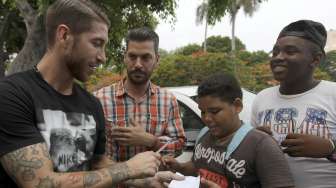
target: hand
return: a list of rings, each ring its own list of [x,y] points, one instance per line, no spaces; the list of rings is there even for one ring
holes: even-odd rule
[[[286,147],[288,148],[282,150],[290,156],[295,157],[303,157],[322,158],[327,157],[332,152],[333,148],[333,147],[329,140],[317,136],[304,134],[288,134],[285,139],[281,144],[281,146]]]
[[[112,131],[111,135],[114,140],[118,142],[118,144],[125,146],[143,146],[152,147],[156,144],[157,140],[158,139],[154,136],[146,132],[144,128],[138,123],[133,120],[134,119],[130,119],[130,121],[131,127],[121,127],[113,128]]]
[[[170,170],[174,172],[179,171],[181,167],[181,165],[174,157],[170,155],[166,155],[161,158],[161,161],[163,166],[166,170]]]
[[[259,126],[261,127],[257,127],[256,129],[265,133],[271,136],[273,135],[272,131],[270,126]]]
[[[201,182],[202,186],[205,186],[207,188],[220,188],[220,186],[213,182],[209,180],[207,180],[203,178],[201,178]]]
[[[152,178],[146,178],[148,179],[146,187],[153,188],[167,188],[170,182],[173,180],[181,181],[185,179],[185,177],[183,176],[178,175],[170,171],[159,171],[161,172],[157,172],[155,176]]]
[[[154,152],[150,151],[147,152],[139,153],[132,158],[126,162],[128,167],[130,168],[130,174],[132,178],[136,178],[153,177],[156,173],[157,172],[160,165],[160,160],[161,156],[158,154]]]

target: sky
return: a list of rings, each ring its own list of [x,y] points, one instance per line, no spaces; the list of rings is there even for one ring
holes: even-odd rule
[[[282,28],[294,21],[302,19],[310,19],[323,23],[327,30],[333,29],[336,30],[336,0],[268,0],[268,1],[261,3],[259,9],[250,17],[245,15],[241,9],[239,12],[236,21],[236,36],[241,39],[246,46],[247,50],[252,51],[262,50],[267,51],[271,51],[277,36]],[[160,38],[160,48],[170,51],[188,44],[195,43],[201,44],[204,39],[204,24],[199,25],[197,26],[195,22],[196,18],[196,7],[201,4],[201,0],[177,0],[176,19],[178,20],[173,24],[167,23],[161,20],[156,30]],[[219,21],[213,26],[208,27],[208,36],[218,35],[225,36],[231,36],[231,25],[228,16],[225,16],[220,23]]]

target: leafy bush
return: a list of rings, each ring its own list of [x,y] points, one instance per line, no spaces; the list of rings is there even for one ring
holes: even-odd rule
[[[196,44],[189,44],[185,46],[180,48],[176,49],[175,54],[180,55],[186,55],[184,56],[192,55],[194,53],[202,50],[202,47],[200,45]]]
[[[85,88],[89,91],[92,92],[104,87],[112,84],[122,79],[122,76],[118,74],[114,73],[108,69],[104,68],[100,68],[96,70],[96,71],[85,84]]]

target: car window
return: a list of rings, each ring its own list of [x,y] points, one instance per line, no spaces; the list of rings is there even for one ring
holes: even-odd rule
[[[188,106],[183,103],[179,101],[178,100],[180,113],[183,123],[183,125],[185,133],[187,139],[186,143],[186,147],[191,149],[193,148],[197,137],[201,129],[205,126],[201,119],[197,115],[196,113],[191,110]]]
[[[179,103],[180,114],[183,122],[183,125],[184,129],[202,129],[204,126],[204,124],[200,118],[200,117],[197,116],[195,112],[194,112],[187,106],[183,103],[179,101],[178,103]]]

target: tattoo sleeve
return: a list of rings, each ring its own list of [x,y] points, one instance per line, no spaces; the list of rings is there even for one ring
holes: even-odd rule
[[[8,174],[16,178],[13,180],[21,180],[25,182],[29,181],[33,181],[36,177],[36,170],[40,169],[43,165],[43,161],[41,157],[39,157],[40,152],[39,154],[38,146],[36,145],[31,145],[33,146],[23,148],[10,153],[2,157],[1,161]]]
[[[109,174],[112,179],[113,185],[117,184],[118,183],[122,182],[129,179],[130,177],[129,169],[126,163],[117,163],[108,168],[108,170],[107,170]]]
[[[117,163],[101,169],[93,171],[81,172],[70,172],[62,173],[54,172],[53,164],[49,154],[48,149],[45,143],[37,144],[18,149],[1,157],[0,161],[6,172],[16,183],[19,186],[25,188],[69,188],[67,187],[76,188],[111,188],[111,186],[118,184],[130,178],[130,171],[126,163]]]

